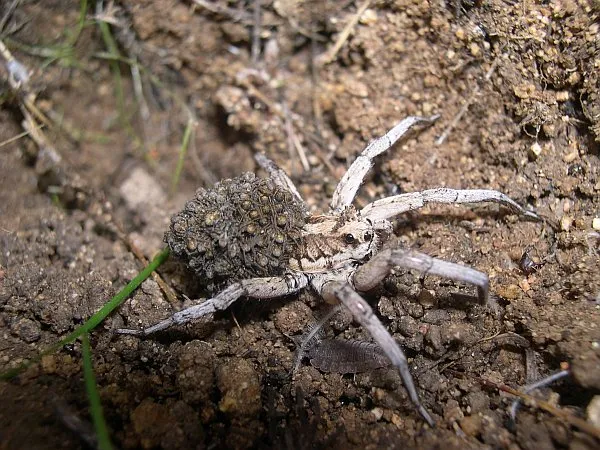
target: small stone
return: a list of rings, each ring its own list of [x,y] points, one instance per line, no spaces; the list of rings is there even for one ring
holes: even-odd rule
[[[521,293],[521,290],[517,284],[513,284],[506,286],[498,286],[496,290],[497,294],[503,298],[507,300],[513,300],[518,299]]]
[[[431,310],[426,312],[422,318],[423,322],[438,325],[449,323],[451,319],[450,315],[447,310],[440,309],[435,310]]]
[[[442,341],[446,343],[459,343],[457,344],[471,343],[478,338],[478,333],[474,329],[474,328],[471,324],[459,322],[460,323],[450,323],[449,325],[442,328]]]
[[[145,205],[160,205],[166,203],[166,195],[158,183],[146,170],[141,167],[136,167],[130,173],[128,178],[123,182],[119,188],[120,195],[131,210],[137,210],[141,208]]]
[[[531,97],[535,92],[535,86],[532,84],[520,84],[522,85],[517,85],[513,87],[513,91],[516,97],[520,98],[521,99],[527,99]]]
[[[433,307],[437,305],[437,300],[435,295],[435,291],[423,289],[419,294],[419,298],[418,299],[420,304],[425,308],[429,308]]]
[[[573,218],[567,215],[565,215],[561,218],[560,222],[560,226],[562,231],[568,232],[570,229],[573,222]]]
[[[36,341],[40,339],[41,335],[41,328],[39,323],[27,318],[22,318],[16,322],[12,324],[11,329],[11,333],[17,336],[27,343],[31,343]]]
[[[537,142],[536,142],[532,144],[529,149],[530,154],[535,158],[539,157],[540,156],[542,152],[542,148],[540,144]]]
[[[578,158],[579,154],[577,150],[574,150],[569,153],[563,156],[563,161],[566,163],[570,163],[574,161]]]
[[[364,11],[359,20],[360,23],[366,25],[372,25],[376,23],[378,19],[377,12],[373,9],[369,8]]]
[[[454,422],[463,419],[464,415],[457,401],[453,399],[450,399],[445,406],[443,413],[445,421],[450,422]]]
[[[399,330],[401,334],[408,337],[416,335],[419,331],[418,323],[415,319],[410,316],[402,316],[399,321]]]
[[[424,313],[424,309],[422,305],[414,303],[409,303],[406,307],[406,312],[412,317],[417,319],[423,317]]]
[[[403,423],[403,419],[398,414],[394,413],[391,418],[391,423],[400,428],[401,427]]]
[[[379,421],[383,416],[383,409],[378,407],[377,407],[373,409],[372,408],[371,413],[375,419],[375,421]]]
[[[381,315],[389,319],[393,319],[397,318],[396,310],[392,301],[388,297],[382,296],[378,304],[378,308]]]
[[[600,395],[595,395],[592,399],[587,408],[586,411],[587,418],[590,423],[596,427],[600,427]]]
[[[592,228],[597,231],[600,231],[600,217],[597,217],[592,220]]]
[[[428,344],[430,344],[433,349],[435,354],[441,354],[444,350],[441,337],[440,327],[435,325],[431,325],[425,337]]]
[[[464,433],[468,436],[475,437],[479,435],[481,431],[482,423],[482,417],[478,415],[472,415],[463,418],[459,421],[460,426]]]
[[[41,366],[44,373],[48,374],[52,374],[56,373],[57,367],[56,357],[53,355],[46,355],[42,357],[41,362]]]
[[[531,287],[528,280],[525,278],[523,279],[521,279],[519,283],[520,288],[525,292],[528,292],[531,288]]]

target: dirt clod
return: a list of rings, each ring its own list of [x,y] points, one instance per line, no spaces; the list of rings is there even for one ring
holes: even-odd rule
[[[235,358],[221,365],[216,368],[216,378],[217,385],[221,393],[221,399],[219,402],[219,410],[230,416],[237,417],[250,417],[259,412],[262,406],[261,399],[261,389],[259,381],[259,376],[250,362],[244,359]]]

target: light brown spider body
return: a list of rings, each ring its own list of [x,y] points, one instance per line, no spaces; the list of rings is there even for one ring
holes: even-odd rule
[[[411,250],[382,248],[393,231],[389,219],[399,214],[420,208],[428,203],[462,203],[495,202],[502,204],[525,216],[537,218],[535,214],[526,211],[504,194],[490,190],[459,190],[440,188],[392,196],[374,202],[357,211],[352,203],[364,177],[373,164],[372,159],[387,150],[414,125],[420,122],[430,123],[437,118],[408,117],[383,136],[371,142],[351,166],[338,185],[332,198],[330,211],[321,215],[311,215],[289,177],[272,162],[262,155],[257,155],[257,161],[269,174],[269,179],[260,179],[251,174],[224,181],[207,190],[199,190],[183,211],[173,217],[170,229],[165,237],[174,254],[180,258],[215,292],[224,287],[213,297],[199,304],[183,310],[144,330],[118,330],[122,333],[143,336],[197,319],[211,316],[217,311],[226,309],[241,297],[274,298],[292,294],[309,287],[330,303],[341,303],[352,313],[356,321],[366,328],[399,372],[411,399],[424,419],[431,425],[435,423],[420,401],[404,353],[359,293],[369,291],[380,283],[393,267],[398,266],[473,284],[477,287],[479,300],[486,303],[488,295],[488,276],[474,269],[445,261]]]

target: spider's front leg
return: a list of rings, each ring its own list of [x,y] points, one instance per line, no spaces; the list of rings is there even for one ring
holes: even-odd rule
[[[435,422],[429,413],[421,403],[409,367],[407,359],[402,350],[374,313],[372,309],[366,301],[347,283],[333,281],[325,284],[322,288],[322,295],[326,298],[335,298],[341,302],[352,314],[356,321],[368,331],[390,360],[394,366],[398,369],[404,385],[413,403],[418,411],[430,426],[434,426]]]
[[[379,253],[369,261],[357,269],[353,278],[354,285],[358,291],[369,291],[380,283],[389,273],[393,267],[400,267],[417,270],[425,274],[431,274],[472,284],[477,287],[479,301],[483,304],[488,302],[489,279],[486,274],[469,267],[435,258],[423,253],[412,250],[394,249],[388,249]]]
[[[361,211],[361,216],[375,222],[389,219],[402,213],[415,210],[421,208],[429,203],[444,203],[448,204],[471,203],[498,203],[511,209],[516,213],[535,220],[540,220],[539,216],[532,212],[526,210],[506,195],[498,191],[481,189],[464,189],[436,188],[422,191],[408,193],[387,197],[373,202],[364,207]]]
[[[144,336],[166,329],[174,325],[181,325],[213,314],[218,311],[225,310],[241,297],[248,297],[260,299],[276,298],[297,292],[307,286],[308,280],[305,275],[295,273],[279,277],[269,277],[244,280],[232,284],[215,296],[198,305],[191,306],[174,314],[170,317],[152,326],[141,330],[123,329],[116,330],[117,333]]]
[[[254,157],[258,164],[268,173],[270,178],[274,181],[276,185],[292,193],[301,204],[305,206],[305,203],[291,179],[287,175],[275,162],[269,159],[266,155],[258,153]]]
[[[431,123],[438,119],[440,115],[435,115],[429,118],[414,116],[409,116],[403,120],[391,129],[384,135],[370,142],[352,164],[341,180],[338,184],[332,197],[331,206],[331,210],[341,210],[352,204],[358,190],[363,181],[364,177],[373,165],[373,159],[390,148],[414,126],[419,123]]]

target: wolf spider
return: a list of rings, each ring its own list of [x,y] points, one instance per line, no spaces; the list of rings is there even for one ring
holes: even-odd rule
[[[197,275],[208,280],[216,295],[201,303],[182,310],[154,325],[141,330],[120,329],[119,333],[146,336],[174,325],[181,325],[200,318],[210,318],[215,312],[224,310],[242,297],[265,299],[286,296],[310,287],[328,303],[341,303],[351,312],[355,320],[366,329],[398,370],[412,402],[423,418],[433,427],[434,421],[420,400],[403,351],[359,293],[373,289],[397,266],[476,285],[479,301],[485,304],[488,300],[489,279],[486,274],[472,268],[438,259],[413,250],[382,247],[392,234],[391,217],[418,209],[429,203],[464,203],[497,202],[524,216],[538,218],[504,194],[495,190],[438,188],[390,196],[375,201],[358,210],[351,205],[375,157],[386,151],[415,124],[433,122],[438,116],[427,118],[411,116],[403,120],[381,137],[371,142],[352,164],[335,189],[328,212],[320,215],[311,214],[290,178],[278,167],[263,155],[257,155],[257,161],[269,175],[268,179],[260,179],[251,174],[224,181],[207,190],[199,190],[183,211],[174,217],[165,238],[174,253],[185,261]]]

